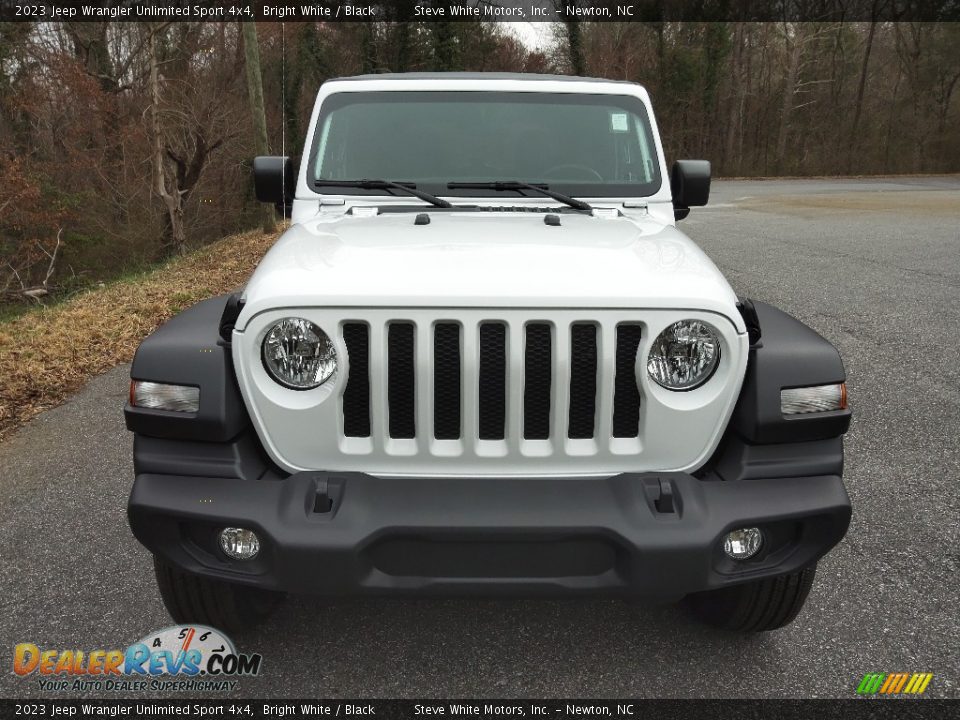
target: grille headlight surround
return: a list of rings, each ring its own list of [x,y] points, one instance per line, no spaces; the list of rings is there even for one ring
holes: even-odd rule
[[[330,338],[319,326],[304,318],[286,317],[271,325],[262,342],[261,351],[263,365],[270,377],[284,387],[295,390],[310,390],[318,387],[335,375],[338,366],[336,350]]]
[[[647,371],[650,378],[660,386],[671,391],[687,391],[695,389],[707,382],[717,369],[720,358],[720,342],[718,332],[706,322],[692,319],[676,321],[663,330],[654,341],[648,354]]]

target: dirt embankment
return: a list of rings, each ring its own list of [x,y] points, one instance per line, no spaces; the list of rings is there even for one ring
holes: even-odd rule
[[[43,410],[61,403],[93,376],[121,363],[130,361],[140,341],[168,318],[204,298],[228,292],[243,285],[263,255],[278,237],[255,231],[223,239],[187,256],[176,258],[158,269],[83,293],[61,304],[32,311],[0,325],[0,441],[17,427]]]

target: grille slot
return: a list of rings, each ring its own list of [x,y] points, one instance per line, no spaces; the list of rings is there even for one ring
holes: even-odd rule
[[[506,407],[506,326],[502,323],[482,323],[479,332],[479,439],[484,440],[501,440],[505,438]]]
[[[613,420],[613,436],[617,438],[635,438],[639,436],[639,420],[640,396],[636,383],[635,368],[637,352],[641,337],[641,329],[639,325],[621,324],[617,326]]]
[[[525,439],[542,440],[549,439],[550,431],[551,390],[552,378],[552,342],[550,325],[543,323],[531,323],[526,326],[524,385],[524,424],[523,435]]]
[[[362,323],[346,323],[343,327],[343,338],[348,351],[350,370],[343,396],[343,411],[344,435],[348,437],[370,437],[370,391],[369,368],[369,331],[367,325]]]
[[[414,325],[410,323],[390,323],[388,331],[388,357],[387,384],[389,428],[390,437],[400,439],[412,439],[416,436],[415,409]]]
[[[589,439],[594,437],[596,406],[597,368],[597,327],[593,324],[579,323],[573,325],[571,329],[570,386],[568,424],[568,437],[572,439]]]
[[[459,439],[461,435],[461,352],[460,325],[453,323],[440,323],[434,327],[434,435],[436,439]]]

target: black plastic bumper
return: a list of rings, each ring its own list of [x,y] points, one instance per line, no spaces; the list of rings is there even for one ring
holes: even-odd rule
[[[737,582],[792,572],[821,557],[844,536],[852,511],[841,479],[836,476],[747,480],[734,482],[703,481],[686,474],[625,474],[605,479],[382,479],[362,474],[298,473],[284,480],[266,481],[142,474],[137,477],[129,502],[129,521],[136,536],[148,549],[190,572],[277,590],[331,594],[452,593],[622,593],[668,599]],[[225,526],[249,527],[258,533],[262,547],[256,559],[231,562],[218,550],[217,533]],[[724,555],[721,538],[729,529],[756,525],[764,531],[764,546],[755,558],[737,563]]]

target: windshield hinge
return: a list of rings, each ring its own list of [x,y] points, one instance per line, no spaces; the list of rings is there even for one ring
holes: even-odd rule
[[[344,206],[345,202],[344,198],[326,197],[321,197],[320,202],[320,206]]]
[[[629,209],[637,209],[648,210],[648,203],[644,201],[624,201],[622,204],[623,207]]]

